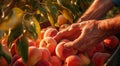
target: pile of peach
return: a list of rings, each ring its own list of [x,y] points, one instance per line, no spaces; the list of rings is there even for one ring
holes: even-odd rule
[[[7,52],[6,50],[7,53],[11,53],[12,59],[11,66],[90,66],[88,65],[93,64],[93,66],[103,66],[103,65],[112,54],[115,49],[117,46],[119,42],[118,38],[115,36],[111,36],[105,39],[101,42],[92,48],[89,49],[89,50],[82,52],[81,52],[78,50],[72,48],[68,48],[64,47],[64,44],[70,41],[69,39],[62,39],[59,43],[54,39],[53,38],[58,32],[58,30],[54,28],[50,27],[46,28],[45,28],[41,30],[41,34],[40,38],[42,39],[37,39],[37,41],[34,41],[30,39],[28,39],[29,43],[28,52],[28,59],[26,63],[24,63],[21,57],[16,49],[16,47],[14,44],[12,47],[11,52]],[[8,66],[6,62],[5,64],[5,60],[4,58],[0,58],[0,66]]]

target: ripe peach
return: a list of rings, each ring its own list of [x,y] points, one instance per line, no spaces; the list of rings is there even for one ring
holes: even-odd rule
[[[36,44],[35,41],[34,41],[30,39],[28,39],[28,42],[29,46],[35,46],[36,48]]]
[[[104,52],[105,48],[104,50],[104,46],[103,42],[101,42],[97,44],[93,47],[88,50],[87,51],[88,54],[90,58],[92,58],[95,52]]]
[[[60,42],[56,47],[55,52],[57,57],[58,56],[61,60],[65,60],[65,58],[71,55],[73,55],[77,53],[77,50],[75,50],[72,48],[68,48],[64,47],[64,44],[67,42]]]
[[[28,66],[32,66],[37,63],[37,61],[41,59],[42,54],[40,50],[40,49],[37,48],[33,46],[30,46],[28,49],[28,59],[27,64]]]
[[[82,65],[84,66],[88,66],[86,65],[90,64],[90,58],[81,53],[77,55],[80,57]]]
[[[47,37],[42,40],[41,41],[39,46],[40,48],[43,47],[48,48],[48,49],[52,55],[52,53],[54,53],[57,43],[52,37]]]
[[[40,60],[33,66],[52,66],[52,64],[47,60]]]
[[[46,48],[40,47],[42,48],[38,48],[40,49],[42,54],[41,59],[44,60],[49,60],[51,55],[48,49]]]
[[[60,26],[64,24],[70,23],[63,15],[59,15],[57,18],[57,24]]]
[[[44,38],[47,37],[54,37],[57,33],[58,32],[57,29],[53,28],[50,27],[49,29],[48,27],[44,34]]]
[[[16,49],[16,44],[14,42],[11,47],[10,51],[13,57],[15,54],[18,54],[17,47]]]
[[[17,54],[13,56],[11,60],[11,64],[12,66],[15,62],[16,61],[20,58],[20,55]]]
[[[70,55],[72,56],[68,56],[65,60],[65,62],[64,66],[82,66],[81,59],[76,55]]]
[[[23,62],[22,58],[20,58],[16,60],[14,64],[13,62],[13,66],[28,66]]]
[[[49,61],[51,62],[52,66],[62,66],[62,62],[57,56],[53,56],[49,58],[51,59]]]
[[[3,57],[1,55],[0,60],[0,66],[8,66],[8,64],[7,60]]]
[[[43,28],[41,31],[41,36],[40,34],[42,40],[44,37],[45,31],[46,33],[47,28]]]
[[[95,66],[103,66],[103,65],[105,62],[110,56],[110,55],[111,54],[107,53],[96,52],[93,57],[92,60],[92,61],[94,65]]]
[[[119,43],[119,39],[115,36],[111,36],[107,37],[106,40],[105,38],[103,42],[104,42],[105,47],[109,48],[110,49],[114,49]]]

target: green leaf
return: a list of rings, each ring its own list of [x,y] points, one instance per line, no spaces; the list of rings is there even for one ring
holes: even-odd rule
[[[11,62],[11,57],[4,52],[3,53],[2,57],[3,56],[7,61],[9,65]]]
[[[26,62],[28,58],[28,41],[26,37],[26,36],[23,35],[16,43],[18,51],[22,58],[24,62]]]
[[[18,24],[20,25],[16,25],[18,26],[14,28],[11,30],[10,36],[9,34],[8,39],[7,43],[10,48],[14,40],[16,40],[23,32],[22,24]]]
[[[24,17],[24,21],[23,22],[24,28],[26,31],[28,35],[28,37],[32,37],[33,38],[36,40],[38,36],[37,32],[36,32],[35,19],[32,18],[34,18],[32,14],[26,14]]]

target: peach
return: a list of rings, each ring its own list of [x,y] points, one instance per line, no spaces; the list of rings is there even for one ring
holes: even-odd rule
[[[47,60],[40,60],[33,66],[52,66],[52,64]]]
[[[17,54],[13,56],[11,60],[11,65],[12,65],[16,62],[14,61],[18,61],[16,60],[20,58],[20,55]]]
[[[11,47],[10,51],[13,57],[15,54],[18,54],[17,47],[16,49],[16,44],[14,42]]]
[[[57,24],[60,26],[64,24],[70,23],[63,15],[59,15],[57,18]]]
[[[51,59],[49,61],[51,62],[52,66],[62,66],[62,62],[57,56],[53,56],[49,58]]]
[[[41,36],[40,34],[42,40],[44,37],[45,31],[46,33],[47,28],[43,28],[41,31]]]
[[[70,55],[72,56],[68,56],[65,60],[64,66],[82,66],[81,59],[76,55]]]
[[[82,65],[84,66],[88,66],[86,65],[90,64],[90,58],[81,53],[77,55],[80,57]]]
[[[35,46],[36,48],[36,44],[34,40],[28,39],[28,42],[29,46]]]
[[[104,52],[105,49],[104,46],[103,42],[101,42],[97,44],[93,47],[87,50],[87,52],[90,58],[92,58],[95,52]]]
[[[28,48],[28,58],[27,65],[30,66],[34,66],[35,63],[36,65],[37,61],[39,61],[41,58],[42,54],[40,50],[40,49],[37,48],[33,46],[32,46]]]
[[[116,36],[112,35],[114,36],[110,36],[105,39],[104,39],[103,43],[104,42],[105,47],[110,48],[108,49],[113,49],[119,44],[119,40]]]
[[[58,32],[57,29],[49,27],[49,29],[48,27],[44,34],[44,38],[47,37],[54,37],[57,33]]]
[[[39,46],[40,48],[43,47],[48,48],[48,49],[52,55],[52,53],[54,53],[57,43],[52,37],[47,37],[42,40],[41,41]]]
[[[92,60],[92,61],[94,65],[95,66],[103,66],[103,65],[105,62],[110,56],[110,54],[108,53],[96,52],[93,57]]]
[[[59,27],[59,31],[63,30],[70,26],[69,24],[64,24]]]
[[[0,56],[0,66],[8,66],[8,62],[7,61],[4,57]]]
[[[46,48],[41,48],[43,47],[39,48],[40,49],[42,54],[41,59],[44,60],[49,60],[51,56],[51,55],[48,49]]]
[[[64,44],[67,42],[60,42],[56,47],[55,52],[57,57],[58,56],[61,60],[65,60],[65,58],[71,55],[73,55],[77,53],[77,50],[75,50],[72,48],[68,48],[64,47]]]
[[[20,58],[16,60],[14,64],[13,62],[13,66],[28,66],[23,62],[22,58]]]

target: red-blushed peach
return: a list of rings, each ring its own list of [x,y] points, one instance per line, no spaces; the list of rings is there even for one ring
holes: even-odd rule
[[[0,66],[8,66],[8,64],[7,60],[3,57],[1,55],[0,60]]]
[[[35,46],[30,46],[28,49],[28,56],[27,65],[30,66],[34,66],[37,62],[38,61],[41,59],[42,54],[39,48],[33,47]]]
[[[28,39],[28,42],[29,46],[35,46],[36,48],[36,42],[34,40],[30,39]]]
[[[77,55],[80,57],[82,65],[84,66],[88,66],[86,65],[90,64],[91,61],[90,58],[81,53]]]
[[[44,38],[47,37],[54,37],[57,33],[58,32],[57,29],[53,28],[50,27],[49,29],[48,27],[44,34]]]
[[[17,47],[16,49],[16,44],[14,42],[11,47],[10,51],[13,57],[15,54],[18,54]]]
[[[49,61],[51,61],[49,62],[53,65],[51,66],[62,66],[62,61],[56,56],[51,56]]]
[[[56,47],[55,52],[57,57],[58,56],[61,60],[65,60],[65,58],[71,55],[73,55],[77,53],[77,50],[76,50],[72,48],[68,48],[64,47],[64,44],[67,42],[60,42]]]
[[[72,55],[70,56],[69,56],[65,59],[64,66],[82,66],[81,59],[76,55]]]
[[[41,41],[39,46],[40,48],[43,47],[48,48],[48,49],[52,55],[52,53],[54,53],[57,43],[52,37],[47,37],[42,40]]]
[[[92,58],[95,52],[104,52],[105,49],[104,46],[103,42],[101,42],[97,44],[93,47],[87,50],[88,55],[91,59]]]
[[[51,55],[48,49],[46,48],[40,47],[42,48],[38,48],[40,49],[42,54],[41,59],[44,60],[49,60],[51,56]]]
[[[47,60],[40,60],[33,66],[52,66],[52,64]]]
[[[41,33],[40,38],[43,39],[44,37],[45,31],[46,33],[47,28],[43,28],[41,31]]]
[[[28,66],[23,62],[22,58],[20,58],[16,60],[13,64],[13,66]]]
[[[104,61],[108,61],[107,60],[110,56],[110,54],[108,53],[96,52],[93,57],[92,60],[92,61],[94,65],[95,66],[104,66],[102,65],[106,62]]]
[[[104,39],[103,43],[104,42],[105,47],[110,48],[108,49],[113,49],[119,44],[119,40],[116,36],[112,35],[114,36],[110,36],[105,39]]]
[[[12,57],[11,61],[11,65],[12,65],[16,62],[14,61],[18,61],[16,60],[20,58],[20,55],[16,54]]]

